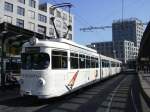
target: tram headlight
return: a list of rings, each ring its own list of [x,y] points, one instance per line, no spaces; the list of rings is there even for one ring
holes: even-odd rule
[[[46,81],[42,78],[41,77],[38,81],[38,83],[40,86],[44,86],[46,83]]]

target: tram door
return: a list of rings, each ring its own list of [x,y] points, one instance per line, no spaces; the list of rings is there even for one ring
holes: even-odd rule
[[[55,77],[55,86],[58,88],[62,88],[63,85],[64,87],[64,82],[66,85],[66,80],[68,75],[69,65],[68,51],[64,50],[57,49],[53,49],[52,52],[52,59],[51,63],[52,67],[52,74],[56,74],[54,75],[58,77]]]
[[[67,53],[69,54],[68,61],[68,69],[69,69],[68,73],[65,77],[65,85],[67,88],[72,89],[74,86],[76,80],[78,76],[78,71],[79,73],[78,68],[79,64],[78,57],[79,56],[78,53],[70,52]]]

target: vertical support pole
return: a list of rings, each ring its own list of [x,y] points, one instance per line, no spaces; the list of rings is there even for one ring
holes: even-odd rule
[[[124,28],[124,21],[123,23],[124,17],[124,0],[122,0],[122,31]]]
[[[5,37],[3,33],[2,37],[1,46],[1,86],[4,87],[5,87],[5,79],[4,66],[4,48],[5,38],[3,37]]]
[[[123,23],[124,15],[124,0],[122,0],[122,21]]]

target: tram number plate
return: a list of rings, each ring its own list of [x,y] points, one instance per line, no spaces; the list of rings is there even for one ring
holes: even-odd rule
[[[40,52],[40,47],[26,47],[25,50],[25,52],[31,53],[35,53]]]

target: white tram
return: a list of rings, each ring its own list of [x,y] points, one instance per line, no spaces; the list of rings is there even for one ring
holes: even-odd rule
[[[21,77],[20,83],[21,87],[21,95],[31,95],[38,96],[38,98],[48,98],[57,97],[74,91],[78,89],[106,78],[116,74],[120,72],[121,68],[121,62],[115,59],[110,58],[102,55],[97,54],[95,50],[79,45],[71,41],[60,38],[61,39],[49,40],[39,40],[35,38],[34,37],[31,41],[24,44],[22,50],[21,58],[22,62]]]

